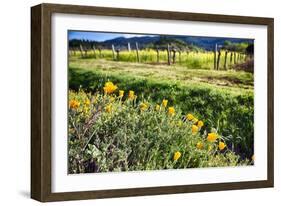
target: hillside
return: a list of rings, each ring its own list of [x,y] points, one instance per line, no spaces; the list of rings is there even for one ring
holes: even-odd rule
[[[78,46],[82,43],[83,44],[95,45],[100,46],[104,48],[111,48],[112,43],[119,48],[126,48],[129,42],[132,49],[135,49],[135,43],[138,43],[140,49],[150,47],[163,46],[165,41],[165,43],[174,43],[178,47],[187,47],[193,50],[203,49],[206,50],[212,50],[215,44],[222,45],[227,41],[234,43],[239,43],[243,42],[248,43],[253,43],[253,40],[249,39],[222,38],[202,37],[201,38],[189,36],[177,36],[158,35],[154,36],[130,37],[132,38],[119,37],[104,41],[99,42],[95,41],[84,40],[78,39],[71,39],[69,42],[70,47]]]

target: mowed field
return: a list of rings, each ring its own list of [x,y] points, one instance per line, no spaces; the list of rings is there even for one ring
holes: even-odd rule
[[[142,102],[147,102],[145,108],[150,108],[154,107],[162,104],[163,100],[167,100],[168,104],[167,108],[172,108],[172,113],[176,113],[180,119],[188,114],[192,114],[196,119],[204,121],[204,126],[199,128],[199,132],[201,136],[205,136],[209,133],[214,132],[220,135],[221,141],[234,156],[229,158],[217,160],[207,161],[206,164],[202,162],[196,167],[212,165],[210,162],[223,162],[213,164],[216,166],[238,165],[244,161],[250,161],[244,164],[251,164],[252,158],[254,154],[253,146],[254,138],[253,134],[254,114],[254,77],[252,73],[230,69],[226,70],[213,70],[211,57],[208,61],[201,63],[199,68],[191,64],[174,64],[168,65],[164,62],[156,63],[144,62],[139,63],[128,61],[115,61],[109,58],[84,58],[79,55],[69,55],[69,88],[74,99],[79,97],[74,95],[99,95],[104,89],[107,82],[112,82],[119,90],[124,91],[124,97],[125,99],[130,97],[129,91],[133,91],[137,97],[136,102],[142,108]],[[201,140],[197,142],[193,142],[197,148],[201,148]],[[150,164],[147,169],[155,169],[156,166]],[[181,164],[182,168],[187,167],[195,167],[197,166],[184,166],[183,161]],[[104,171],[112,171],[115,166],[111,168],[104,169]],[[226,157],[229,153],[217,153]],[[124,169],[122,162],[121,170],[131,170],[129,169]],[[79,173],[75,169],[71,173]],[[135,168],[136,170],[145,168]],[[103,171],[101,168],[96,170]],[[166,143],[169,144],[168,138]],[[92,149],[94,152],[97,148]],[[236,160],[232,162],[233,158]]]
[[[204,87],[204,86],[216,89],[226,90],[230,92],[245,93],[253,93],[253,74],[248,72],[231,70],[212,70],[188,68],[177,64],[169,66],[165,64],[160,65],[156,64],[138,63],[116,61],[101,59],[84,59],[77,57],[71,57],[69,65],[70,69],[83,69],[84,72],[88,71],[109,76],[121,76],[124,78],[134,78],[145,79],[151,81],[165,82],[171,84],[178,84],[184,86]]]

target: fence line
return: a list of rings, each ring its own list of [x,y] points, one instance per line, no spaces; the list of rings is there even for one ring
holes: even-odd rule
[[[216,44],[213,51],[196,52],[194,51],[178,49],[168,44],[165,50],[157,48],[155,49],[150,49],[140,50],[139,46],[137,41],[135,44],[135,53],[131,53],[132,49],[130,43],[128,43],[127,48],[122,50],[117,47],[113,44],[111,45],[111,59],[114,61],[127,61],[134,62],[130,59],[135,55],[135,62],[154,63],[161,64],[165,58],[168,65],[177,64],[184,64],[188,65],[190,62],[190,65],[194,64],[198,65],[198,62],[202,61],[206,64],[213,62],[213,70],[218,70],[223,69],[225,70],[233,68],[233,65],[243,63],[253,58],[251,55],[247,55],[244,53],[233,51],[223,50]],[[78,47],[69,48],[69,55],[73,55],[76,56],[78,52],[82,58],[108,58],[108,51],[110,51],[106,49],[104,50],[99,47],[97,48],[93,45],[89,47],[84,46],[80,44]],[[124,57],[123,53],[130,57]],[[166,49],[166,56],[164,53]],[[96,50],[98,50],[98,56]],[[212,66],[209,65],[210,69]]]

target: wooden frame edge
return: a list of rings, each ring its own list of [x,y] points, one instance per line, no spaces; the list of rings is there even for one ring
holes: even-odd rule
[[[268,180],[272,188],[273,186],[274,188],[274,19],[270,19],[268,20],[267,29],[267,44],[268,42],[267,49],[268,47],[267,56],[267,77],[268,75],[267,83],[268,87],[267,89],[268,97],[267,103],[268,101],[268,110],[267,121],[268,129],[267,133],[268,143],[267,153],[268,157],[267,159],[268,163],[267,172],[268,176]]]
[[[41,144],[42,140],[41,135],[41,73],[41,63],[42,59],[41,52],[41,38],[42,32],[41,28],[42,20],[41,22],[42,14],[42,7],[39,5],[31,8],[31,198],[38,200],[42,200],[42,177],[41,170],[42,172],[41,163]]]
[[[45,198],[42,202],[64,201],[69,200],[78,200],[97,199],[112,198],[125,197],[142,196],[161,195],[174,194],[187,193],[208,192],[246,189],[270,188],[273,185],[267,180],[262,181],[237,182],[229,183],[221,183],[198,185],[169,186],[165,187],[156,187],[140,188],[124,189],[108,190],[90,191],[72,192],[52,193]]]
[[[50,196],[51,192],[51,11],[42,4],[40,4],[31,8],[31,198],[43,202]]]
[[[242,16],[233,15],[211,14],[202,13],[182,12],[177,11],[157,10],[148,10],[125,8],[103,7],[88,6],[59,4],[42,3],[44,4],[41,4],[44,8],[56,13],[76,14],[83,15],[96,15],[107,16],[124,17],[147,18],[163,19],[167,20],[172,19],[172,20],[195,21],[215,22],[220,23],[232,23],[245,24],[264,25],[268,25],[274,18],[264,17]]]

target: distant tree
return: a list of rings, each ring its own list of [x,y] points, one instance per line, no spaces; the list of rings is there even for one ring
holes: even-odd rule
[[[103,45],[99,42],[89,40],[79,39],[71,39],[73,40],[69,40],[69,47],[72,48],[76,48],[81,46],[79,45],[81,45],[86,48],[92,48],[94,46],[99,47],[97,46],[101,46]]]
[[[246,49],[246,53],[251,55],[254,54],[254,44],[249,44]]]
[[[188,51],[196,51],[198,52],[203,51],[205,50],[201,48],[192,44],[188,44],[187,42],[183,41],[183,40],[168,36],[160,36],[159,40],[153,43],[153,45],[149,45],[151,48],[156,49],[166,49],[168,44],[169,44],[171,48],[175,50]]]
[[[234,43],[229,41],[225,41],[222,47],[222,49],[228,50],[230,51],[234,51],[244,53],[246,53],[246,50],[249,45],[249,43],[248,42]]]
[[[159,48],[160,49],[164,49],[166,48],[168,44],[173,48],[178,49],[182,49],[187,48],[188,45],[182,40],[167,36],[160,36],[159,40],[155,42],[154,41],[153,48],[155,49]]]

